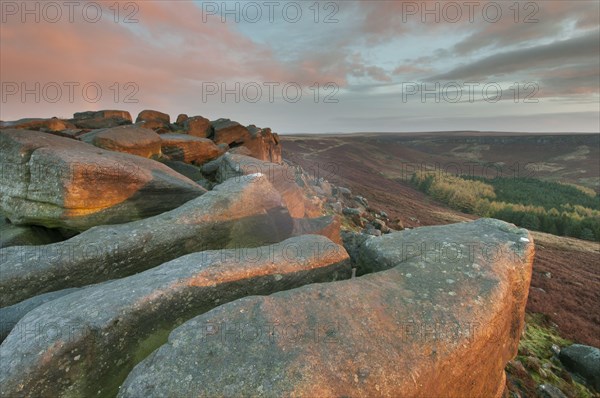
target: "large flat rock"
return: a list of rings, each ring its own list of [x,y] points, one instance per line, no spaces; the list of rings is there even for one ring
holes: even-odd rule
[[[34,131],[10,130],[0,130],[0,154],[2,158],[2,172],[0,176],[0,207],[13,224],[31,224],[54,228],[59,227],[82,231],[98,225],[123,223],[148,217],[173,209],[207,191],[197,184],[160,163],[128,154],[109,151],[75,140]]]
[[[250,249],[243,248],[195,253],[177,259],[150,270],[119,280],[86,288],[46,304],[28,313],[19,323],[0,348],[2,396],[114,396],[123,380],[136,363],[165,341],[169,331],[186,320],[224,303],[249,295],[265,295],[310,283],[349,278],[351,273],[348,255],[342,247],[321,236],[305,235],[273,245]],[[66,327],[51,335],[23,339],[23,330],[35,329],[37,325],[60,325]],[[62,332],[67,331],[66,324],[73,327],[67,340]]]
[[[14,246],[0,250],[0,307],[8,306],[39,294],[71,287],[77,287],[126,276],[145,270],[186,254],[198,251],[234,247],[254,247],[281,241],[291,236],[292,220],[284,206],[280,196],[263,175],[250,175],[221,184],[212,191],[171,211],[146,219],[119,225],[94,227],[64,242],[40,246]]]
[[[120,397],[221,396],[294,397],[501,397],[505,384],[504,366],[516,353],[520,334],[523,327],[534,249],[528,232],[497,220],[479,220],[471,223],[429,228],[417,238],[407,240],[411,244],[440,245],[426,253],[406,255],[400,251],[405,242],[405,232],[391,233],[383,244],[370,243],[370,251],[378,256],[372,260],[385,262],[387,270],[344,281],[312,285],[263,297],[249,297],[224,305],[185,323],[170,334],[168,342],[135,367],[121,388]]]

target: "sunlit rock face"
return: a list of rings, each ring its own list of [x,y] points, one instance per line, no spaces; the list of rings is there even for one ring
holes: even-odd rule
[[[31,224],[54,228],[59,227],[82,231],[98,225],[123,223],[155,215],[172,209],[205,193],[205,189],[160,163],[137,156],[109,151],[78,141],[39,132],[9,129],[0,131],[0,151],[3,169],[0,178],[0,206],[3,213],[15,224]]]
[[[209,120],[201,116],[192,116],[194,117],[187,118],[179,123],[183,128],[186,134],[202,138],[207,138],[211,136],[212,132],[211,126]]]
[[[168,342],[135,367],[121,388],[119,397],[160,396],[293,396],[304,397],[375,396],[398,397],[501,397],[505,387],[504,365],[515,356],[524,320],[533,256],[533,246],[528,232],[497,220],[480,220],[475,222],[422,229],[418,240],[404,242],[405,232],[389,233],[387,241],[374,237],[364,242],[364,261],[376,261],[383,264],[382,271],[344,281],[311,285],[263,297],[249,297],[224,305],[184,323],[170,334]],[[205,325],[220,325],[222,329],[240,324],[238,333],[199,334]],[[404,243],[424,243],[429,245],[426,251],[416,252]],[[269,333],[249,334],[253,330],[264,330],[265,325],[274,325]]]
[[[317,217],[323,214],[318,205],[313,203],[309,198],[310,194],[307,184],[301,181],[301,177],[295,168],[287,165],[261,161],[253,157],[243,155],[227,153],[223,157],[219,159],[218,168],[216,172],[216,179],[220,182],[228,179],[259,172],[263,174],[269,180],[282,196],[284,202],[293,218]]]
[[[96,283],[126,276],[148,269],[183,255],[199,251],[234,247],[253,247],[281,241],[291,236],[293,228],[292,219],[283,204],[280,196],[263,175],[255,175],[232,180],[218,186],[210,192],[175,209],[150,218],[124,224],[92,228],[66,241],[50,245],[30,247],[11,247],[0,250],[0,307],[14,304],[41,293]]]
[[[161,136],[151,130],[132,125],[126,125],[111,128],[98,130],[85,134],[80,137],[81,140],[103,149],[135,155],[148,158],[161,156]]]
[[[214,132],[214,141],[218,144],[227,144],[232,148],[241,146],[245,147],[249,151],[248,155],[261,160],[269,162],[278,163],[282,163],[281,150],[278,135],[271,132],[271,129],[267,128],[262,129],[252,125],[245,127],[238,123],[229,119],[219,119],[210,123]]]
[[[0,122],[0,129],[13,129],[38,130],[52,131],[53,132],[75,128],[75,125],[72,124],[65,120],[54,118],[26,118],[13,121]]]
[[[223,155],[224,151],[215,144],[212,140],[191,135],[185,134],[171,134],[160,134],[163,155],[169,159],[172,160],[201,165]]]
[[[352,272],[345,249],[322,236],[306,235],[268,246],[200,252],[181,257],[150,270],[122,279],[83,289],[37,308],[24,317],[3,344],[0,353],[3,364],[0,375],[4,395],[63,396],[67,394],[81,396],[114,396],[127,374],[139,360],[166,341],[167,333],[186,320],[222,304],[249,295],[264,295],[316,282],[326,282],[349,278]],[[72,325],[74,329],[68,341],[61,341],[66,337],[58,332],[46,338],[23,339],[22,330],[41,324]],[[211,333],[209,328],[198,333]]]
[[[126,111],[114,110],[102,110],[100,111],[96,111],[76,112],[70,122],[72,123],[77,127],[83,129],[97,129],[110,128],[118,126],[132,124],[132,119],[130,113]]]

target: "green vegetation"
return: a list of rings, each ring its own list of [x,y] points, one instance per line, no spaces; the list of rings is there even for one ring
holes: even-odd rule
[[[575,380],[571,376],[562,366],[560,362],[553,353],[552,346],[564,347],[572,344],[571,341],[561,338],[556,329],[551,326],[547,318],[541,314],[526,314],[526,325],[525,332],[520,339],[518,354],[516,360],[522,364],[527,371],[527,377],[531,377],[536,385],[547,383],[553,384],[568,396],[586,398],[597,396],[593,392]],[[507,368],[507,372],[516,375],[513,362]],[[524,379],[523,384],[528,384]]]
[[[502,178],[486,179],[478,177],[465,177],[429,172],[418,172],[413,175],[411,181],[422,191],[455,209],[484,217],[497,218],[528,229],[540,231],[562,236],[567,236],[594,241],[600,241],[600,199],[597,194],[571,185],[544,181],[531,178]]]

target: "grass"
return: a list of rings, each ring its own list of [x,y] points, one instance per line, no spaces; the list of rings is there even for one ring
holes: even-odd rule
[[[526,313],[526,329],[520,341],[518,354],[516,360],[524,366],[531,380],[521,380],[523,385],[531,384],[532,380],[536,386],[542,384],[552,384],[560,389],[567,397],[588,398],[598,398],[600,394],[595,393],[573,378],[562,366],[552,349],[553,344],[561,348],[574,343],[561,337],[556,329],[543,314],[534,314]],[[513,366],[507,366],[508,373],[519,379],[524,376],[517,376]]]

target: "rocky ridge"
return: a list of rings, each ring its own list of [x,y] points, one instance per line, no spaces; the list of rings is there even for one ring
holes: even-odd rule
[[[28,119],[0,124],[0,150],[11,171],[2,176],[0,211],[9,219],[2,231],[36,230],[35,238],[4,241],[0,254],[0,314],[11,321],[1,329],[4,340],[0,346],[0,396],[81,395],[114,396],[244,395],[263,396],[502,396],[505,389],[504,365],[516,355],[528,292],[534,246],[528,232],[494,219],[404,231],[402,223],[371,207],[366,199],[281,159],[280,139],[269,130],[221,119],[212,122],[200,116],[179,115],[173,124],[169,115],[156,111],[142,111],[134,123],[128,112],[110,110],[76,113],[72,119]],[[38,239],[47,230],[54,234],[50,240]],[[137,173],[122,173],[123,168],[136,166]],[[475,366],[481,376],[472,375]]]

